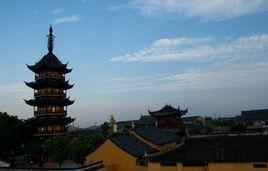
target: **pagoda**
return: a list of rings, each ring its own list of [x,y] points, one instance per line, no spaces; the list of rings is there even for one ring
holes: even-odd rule
[[[156,126],[159,128],[171,129],[176,128],[181,128],[182,125],[181,116],[186,114],[188,111],[188,109],[184,110],[181,110],[180,107],[176,108],[175,108],[170,105],[168,105],[166,104],[163,108],[157,111],[152,111],[148,110],[148,112],[152,117],[156,118]]]
[[[67,68],[68,63],[64,64],[53,54],[54,42],[54,38],[52,26],[50,26],[49,31],[47,47],[48,47],[48,53],[39,61],[33,65],[27,65],[28,68],[35,73],[35,81],[31,82],[25,82],[30,88],[34,89],[34,99],[26,100],[25,99],[25,103],[34,107],[34,117],[32,121],[36,129],[35,136],[42,138],[49,137],[47,136],[66,135],[67,133],[68,125],[75,120],[71,117],[67,117],[67,107],[75,102],[67,98],[67,90],[72,88],[74,86],[69,84],[69,79],[67,82],[65,79],[65,74],[71,73],[72,69]]]

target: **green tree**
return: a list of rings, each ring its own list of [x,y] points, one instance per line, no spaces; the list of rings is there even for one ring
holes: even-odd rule
[[[205,133],[212,133],[214,130],[214,125],[210,122],[206,122],[204,126],[204,129]]]
[[[59,168],[61,168],[62,163],[67,159],[69,158],[69,154],[70,144],[71,146],[69,138],[61,136],[55,136],[57,137],[50,138],[45,141],[43,145],[44,150],[52,155],[52,157],[54,161],[59,163]]]
[[[77,163],[81,163],[79,164],[83,165],[86,159],[85,158],[86,156],[100,145],[103,143],[104,139],[102,135],[100,134],[95,134],[95,135],[83,137],[79,137],[73,141],[71,148],[71,158]]]
[[[241,123],[237,123],[239,124],[233,124],[230,128],[230,132],[232,132],[241,133],[246,132],[246,125]]]
[[[5,112],[0,112],[0,139],[1,137],[0,144],[0,158],[9,159],[7,158],[12,157],[12,154],[16,154],[18,148],[19,148],[25,143],[31,140],[32,139],[34,130],[32,126],[28,121],[28,120],[25,121],[20,119],[19,120],[17,116],[13,116],[9,115]]]
[[[91,142],[91,139],[89,139],[86,137],[79,137],[72,143],[71,150],[71,157],[76,163],[80,163],[83,167],[83,163],[84,165],[86,155],[91,151],[93,146]]]

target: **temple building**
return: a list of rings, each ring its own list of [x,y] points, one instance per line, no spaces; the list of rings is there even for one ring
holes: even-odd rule
[[[148,110],[148,113],[155,118],[156,118],[156,126],[159,128],[165,128],[170,129],[179,128],[183,125],[182,124],[181,116],[186,114],[188,111],[188,109],[184,110],[181,110],[179,106],[177,109],[171,106],[166,104],[163,108],[157,111],[152,111]]]
[[[34,99],[25,100],[26,104],[33,106],[34,110],[34,114],[33,123],[35,125],[36,131],[35,136],[42,138],[50,136],[61,135],[67,135],[67,125],[75,120],[71,117],[67,117],[67,107],[75,102],[67,98],[67,90],[72,88],[74,86],[69,84],[69,81],[65,81],[65,75],[71,72],[73,70],[67,68],[67,63],[63,64],[53,53],[54,41],[53,29],[50,25],[49,31],[48,40],[48,53],[39,61],[33,65],[27,65],[29,69],[35,73],[35,81],[31,82],[25,82],[30,88],[34,89]]]

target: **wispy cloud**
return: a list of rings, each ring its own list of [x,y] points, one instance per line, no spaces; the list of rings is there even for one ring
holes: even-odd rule
[[[260,35],[256,35],[248,37],[242,37],[232,40],[208,37],[202,38],[187,38],[161,39],[154,42],[146,48],[133,53],[115,57],[112,58],[111,61],[116,62],[150,62],[173,61],[193,61],[197,62],[208,61],[213,61],[217,62],[222,61],[242,60],[249,59],[259,59],[266,58],[268,53],[268,34],[264,34]]]
[[[81,20],[80,16],[78,15],[69,15],[71,16],[67,16],[59,18],[58,18],[52,21],[54,22],[52,22],[55,26],[57,24],[71,22],[77,22]]]
[[[57,14],[61,13],[63,9],[61,8],[55,8],[52,12],[52,14]]]
[[[122,81],[115,81],[107,80],[111,86],[109,88],[106,92],[113,93],[137,91],[144,91],[148,92],[161,91],[176,91],[199,90],[207,90],[218,89],[218,90],[231,87],[234,89],[247,87],[253,85],[268,85],[268,79],[267,75],[268,71],[268,62],[263,63],[247,64],[237,64],[227,65],[227,64],[216,67],[211,66],[207,68],[203,69],[192,69],[179,73],[164,75],[153,76],[149,77],[150,76],[142,77],[144,76],[137,77],[133,80],[129,79],[119,79]]]
[[[8,95],[14,93],[27,93],[32,92],[22,81],[21,83],[17,83],[6,85],[0,85],[0,96]]]
[[[150,16],[169,15],[176,16],[181,19],[194,18],[198,18],[203,21],[215,21],[224,20],[241,16],[257,13],[263,12],[268,10],[268,1],[266,0],[208,0],[204,1],[204,0],[148,0],[132,0],[127,4],[129,9],[136,9],[144,15]]]

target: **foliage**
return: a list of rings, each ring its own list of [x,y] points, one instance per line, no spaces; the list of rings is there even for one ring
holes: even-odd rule
[[[216,120],[212,120],[211,123],[215,126],[230,126],[234,124],[234,121],[232,120],[218,119],[214,119]]]
[[[205,133],[212,133],[214,130],[214,125],[210,122],[206,122],[204,126],[204,129]]]
[[[233,124],[230,129],[230,132],[236,132],[241,133],[242,132],[246,132],[246,127],[247,129],[246,125],[245,125],[241,123],[237,124]]]
[[[111,135],[112,134],[110,124],[108,122],[104,122],[101,126],[102,129],[104,134],[107,135]]]
[[[79,137],[72,143],[71,150],[71,154],[70,152],[71,158],[77,163],[81,163],[79,164],[83,165],[85,161],[85,157],[92,151],[101,144],[102,144],[104,140],[103,136],[99,134],[95,134],[95,135],[83,137]]]
[[[59,163],[59,167],[61,167],[61,165],[65,160],[70,159],[74,160],[77,163],[81,163],[79,164],[83,165],[85,161],[85,157],[96,148],[101,144],[103,143],[104,139],[104,137],[100,134],[94,134],[94,135],[82,137],[79,137],[72,140],[70,138],[61,136],[57,136],[53,138],[48,139],[44,142],[43,147],[45,151],[52,155],[54,161]]]
[[[23,145],[22,144],[27,142],[31,140],[33,136],[34,130],[28,120],[25,121],[17,118],[17,116],[13,116],[9,115],[5,112],[0,112],[0,135],[1,139],[0,144],[0,158],[4,158],[6,159],[12,155],[12,153],[16,152],[17,148],[18,148]]]
[[[69,157],[70,142],[69,138],[61,136],[55,136],[57,137],[50,138],[45,141],[43,145],[45,151],[51,154],[53,158],[53,160],[59,163],[59,167],[61,168],[61,164]]]
[[[116,121],[113,116],[112,114],[109,120],[109,122],[104,122],[101,126],[102,129],[105,135],[108,135],[106,136],[113,134],[114,130],[113,129],[116,123]]]

